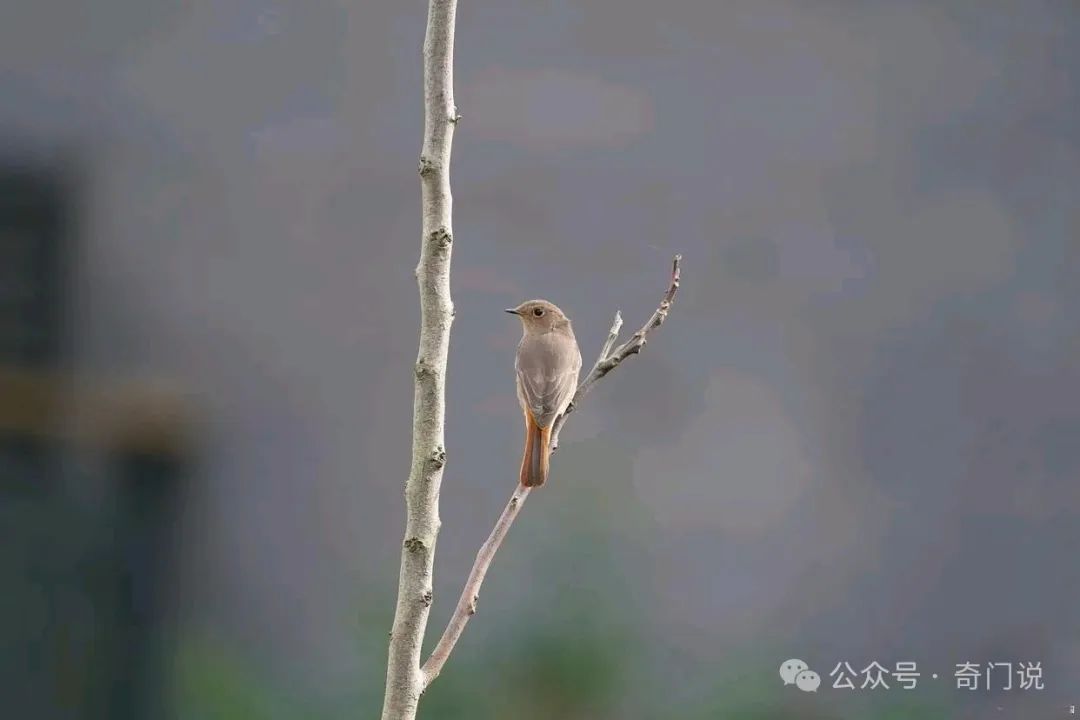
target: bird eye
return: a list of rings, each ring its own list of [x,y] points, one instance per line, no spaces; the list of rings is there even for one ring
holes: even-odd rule
[[[533,315],[537,317],[541,317],[545,314],[543,308],[536,307],[533,311]]]

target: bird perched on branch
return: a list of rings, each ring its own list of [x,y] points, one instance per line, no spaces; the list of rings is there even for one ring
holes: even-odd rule
[[[565,412],[575,393],[582,362],[580,351],[569,319],[556,305],[544,300],[531,300],[505,311],[520,317],[524,334],[518,346],[515,360],[517,395],[525,417],[525,444],[519,478],[521,485],[528,487],[542,486],[547,479],[549,468],[551,432],[556,419]]]

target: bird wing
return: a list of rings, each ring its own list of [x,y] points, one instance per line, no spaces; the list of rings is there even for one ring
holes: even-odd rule
[[[539,345],[531,345],[518,352],[515,367],[517,371],[519,398],[523,405],[528,410],[539,427],[549,427],[560,413],[564,411],[576,390],[581,361],[580,355],[575,352],[569,357]]]

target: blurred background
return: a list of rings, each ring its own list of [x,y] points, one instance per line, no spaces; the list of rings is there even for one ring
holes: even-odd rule
[[[601,384],[568,423],[550,484],[531,498],[492,567],[476,618],[421,706],[421,718],[811,718],[1032,718],[1065,716],[1080,694],[1080,8],[1074,3],[709,0],[548,2],[464,0],[459,7],[453,292],[457,309],[449,365],[446,468],[429,648],[449,617],[472,559],[514,486],[521,443],[512,367],[519,326],[502,308],[542,295],[568,311],[590,364],[617,308],[633,329],[656,307],[675,251],[685,254],[684,286],[671,317],[645,349]],[[421,55],[425,2],[39,0],[0,8],[0,697],[10,718],[337,718],[378,716],[402,536],[419,305],[413,276],[420,236]],[[1041,662],[1044,689],[956,688],[956,663]],[[915,689],[835,689],[829,671],[844,661],[856,669],[915,660],[924,675]],[[790,657],[805,660],[823,679],[816,694],[783,685],[777,670]]]

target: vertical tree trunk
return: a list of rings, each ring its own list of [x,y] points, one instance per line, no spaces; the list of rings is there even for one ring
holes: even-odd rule
[[[438,501],[445,457],[444,431],[446,363],[453,312],[449,282],[452,241],[452,201],[449,178],[452,139],[457,117],[453,94],[453,55],[456,0],[430,0],[425,40],[423,45],[425,125],[419,168],[422,192],[422,247],[416,274],[420,293],[421,321],[419,350],[415,368],[412,463],[405,490],[407,517],[401,560],[398,595],[389,648],[383,720],[413,720],[425,682],[421,665],[421,649],[431,603],[434,550],[440,523]]]

